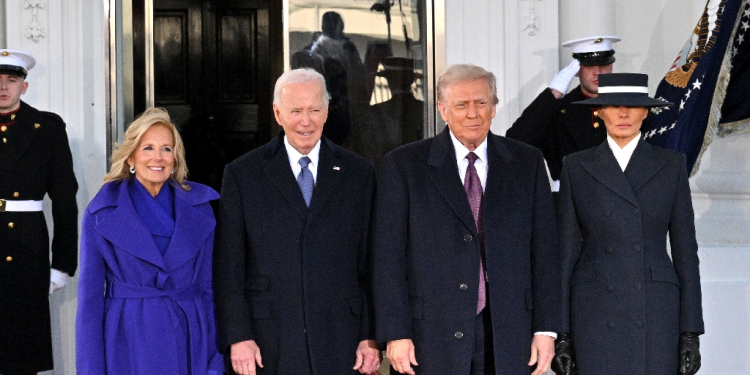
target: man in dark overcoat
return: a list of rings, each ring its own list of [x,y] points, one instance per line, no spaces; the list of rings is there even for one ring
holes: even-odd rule
[[[329,99],[323,76],[313,70],[297,69],[283,74],[277,81],[274,94],[274,115],[283,131],[269,143],[240,157],[226,167],[222,186],[214,266],[214,284],[220,347],[228,351],[233,370],[239,374],[301,374],[313,375],[370,373],[380,366],[379,352],[375,344],[371,320],[367,262],[369,225],[375,181],[373,164],[321,136]]]
[[[606,132],[603,122],[596,111],[586,106],[573,105],[571,103],[598,96],[598,75],[612,72],[615,59],[611,43],[618,42],[620,38],[613,36],[594,36],[564,42],[562,47],[572,47],[573,61],[555,76],[549,87],[540,93],[534,101],[526,107],[522,114],[506,133],[506,137],[518,140],[536,147],[542,151],[547,162],[551,179],[555,181],[553,191],[558,190],[562,159],[569,154],[597,146],[605,140]],[[574,76],[579,78],[581,84],[566,94],[570,82]]]
[[[0,55],[0,180],[0,375],[31,374],[53,368],[49,296],[55,290],[65,285],[66,279],[74,274],[77,266],[77,211],[76,194],[78,186],[73,169],[72,157],[63,120],[56,114],[37,110],[19,99],[29,85],[25,80],[29,70],[35,65],[35,59],[29,54],[19,51],[1,49]],[[51,265],[49,235],[41,203],[47,194],[52,202],[52,216],[54,228]]]
[[[476,65],[453,65],[442,73],[438,82],[438,108],[448,127],[437,136],[395,149],[384,156],[379,180],[373,236],[373,286],[377,341],[387,343],[388,359],[396,372],[430,375],[507,374],[542,374],[549,368],[554,349],[553,337],[560,327],[559,272],[559,254],[553,204],[543,158],[539,150],[519,142],[492,134],[490,128],[497,102],[495,76]]]

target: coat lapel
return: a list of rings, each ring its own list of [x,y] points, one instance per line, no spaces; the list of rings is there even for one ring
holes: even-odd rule
[[[309,213],[299,186],[291,169],[289,158],[284,146],[283,137],[283,131],[276,139],[276,145],[269,150],[266,156],[268,161],[264,169],[266,174],[274,189],[278,191],[301,216],[305,216]]]
[[[148,229],[142,221],[135,210],[127,189],[128,180],[124,180],[117,189],[116,204],[117,206],[113,212],[96,225],[95,229],[100,235],[122,250],[127,252],[138,258],[154,265],[166,271],[163,257],[154,242]]]
[[[18,115],[19,119],[26,118],[22,121],[18,121],[9,127],[13,127],[13,136],[9,138],[9,142],[5,146],[4,154],[8,156],[8,162],[1,166],[0,168],[6,169],[12,167],[15,162],[21,157],[32,143],[40,128],[36,127],[35,124],[42,125],[40,116],[34,116],[32,111],[29,110],[28,106],[22,103],[22,108]],[[21,114],[25,111],[28,115]]]
[[[654,158],[653,147],[642,139],[638,143],[625,171],[625,175],[632,186],[633,191],[637,191],[641,186],[654,176],[657,172],[663,168],[666,163],[664,160],[658,160]]]
[[[594,150],[594,160],[590,161],[582,161],[581,166],[593,177],[602,184],[622,197],[638,208],[638,203],[634,195],[634,191],[609,147],[609,143],[605,141]]]
[[[488,172],[483,203],[483,222],[485,233],[490,226],[500,225],[507,217],[507,213],[511,212],[512,200],[515,195],[512,190],[511,183],[517,180],[515,169],[513,166],[513,159],[511,154],[498,137],[490,133],[488,136]]]
[[[452,209],[467,228],[471,228],[476,234],[477,230],[476,227],[466,193],[461,182],[456,161],[455,152],[447,127],[442,133],[434,137],[430,150],[428,159],[429,171],[429,177]]]
[[[190,193],[185,191],[178,187],[175,187],[175,225],[173,234],[170,242],[164,254],[164,261],[168,271],[173,270],[188,261],[195,258],[197,252],[202,249],[200,246],[211,232],[215,226],[215,220],[206,216],[187,201],[185,195]]]
[[[347,166],[344,160],[340,156],[340,150],[336,149],[337,146],[330,145],[326,138],[322,138],[319,157],[319,164],[317,169],[316,184],[313,193],[309,209],[308,223],[312,220],[319,214],[334,191],[338,190],[337,187],[340,182],[341,178],[346,171]]]

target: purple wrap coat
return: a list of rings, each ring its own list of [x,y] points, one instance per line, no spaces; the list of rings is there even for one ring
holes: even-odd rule
[[[173,236],[163,256],[157,248],[148,229],[135,210],[127,188],[128,180],[106,183],[89,204],[83,216],[78,306],[76,329],[76,355],[77,373],[81,375],[124,374],[220,374],[223,370],[223,363],[216,346],[211,273],[215,220],[209,201],[219,197],[210,187],[190,182],[190,192],[175,186],[174,194],[175,226]]]

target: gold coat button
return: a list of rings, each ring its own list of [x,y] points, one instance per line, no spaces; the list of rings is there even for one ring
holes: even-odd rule
[[[14,224],[13,222],[9,222],[8,224],[8,228],[12,228],[10,229],[14,228]]]
[[[39,129],[41,125],[39,123],[35,123],[34,127],[38,129],[38,127]]]
[[[598,122],[594,122],[593,126],[594,128],[598,128],[600,125],[600,123]]]
[[[17,197],[15,198],[19,197],[20,193],[19,195],[19,192],[14,192],[13,195],[13,197]]]
[[[5,138],[3,138],[3,143],[7,143],[7,139]]]
[[[12,262],[13,258],[11,256],[7,256],[6,259],[7,262]]]
[[[598,116],[597,117],[599,116],[598,111],[599,110],[597,110],[593,112],[594,116]]]
[[[565,114],[566,113],[566,109],[562,109],[561,112],[563,114]]]
[[[0,131],[5,132],[7,130],[7,126],[3,125],[4,126],[0,126]]]

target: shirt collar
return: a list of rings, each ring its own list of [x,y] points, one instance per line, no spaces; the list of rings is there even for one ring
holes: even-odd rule
[[[624,172],[641,137],[640,131],[637,136],[628,143],[628,144],[621,148],[609,134],[607,134],[607,140],[608,144],[619,164]]]
[[[466,158],[470,150],[461,143],[449,129],[449,133],[455,149],[457,163]],[[484,164],[488,166],[487,153],[487,136],[484,141],[478,145],[474,151],[473,151]]]
[[[320,147],[321,143],[320,138],[311,151],[307,155],[303,155],[296,150],[289,142],[286,135],[284,135],[284,144],[291,164],[298,163],[299,159],[304,156],[308,156],[310,159],[312,164],[316,166],[318,165]]]

